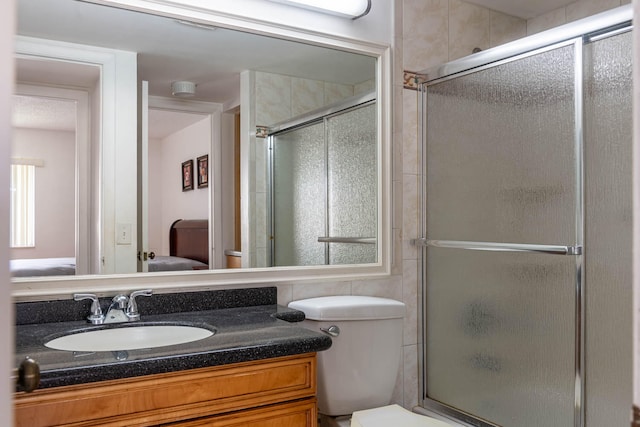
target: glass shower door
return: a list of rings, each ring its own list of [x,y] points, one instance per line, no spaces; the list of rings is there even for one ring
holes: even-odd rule
[[[574,424],[576,392],[576,290],[580,283],[582,231],[580,181],[581,151],[575,130],[576,46],[567,44],[520,57],[429,84],[426,89],[426,283],[425,294],[426,336],[425,353],[426,399],[438,409],[447,408],[497,425],[522,427],[547,425],[570,426]]]
[[[632,32],[628,31],[598,38],[585,45],[585,213],[586,218],[585,244],[588,249],[585,253],[586,303],[586,425],[601,425],[620,426],[629,424],[628,410],[632,405],[632,359],[633,355],[632,320],[632,265],[633,261],[632,238],[632,123],[633,119],[632,96]]]
[[[377,261],[377,165],[376,104],[370,102],[325,117],[292,129],[279,132],[271,137],[271,218],[272,266],[373,263]]]
[[[376,107],[374,103],[327,119],[328,197],[328,209],[329,264],[349,264],[372,263],[377,261],[377,180]],[[330,242],[339,238],[356,239],[359,243]]]
[[[317,237],[325,234],[326,214],[326,181],[325,136],[324,123],[321,121],[277,135],[272,143],[271,187],[272,195],[272,238],[274,242],[272,253],[272,265],[277,266],[308,265],[321,265],[325,263],[325,250],[324,245],[317,243]]]

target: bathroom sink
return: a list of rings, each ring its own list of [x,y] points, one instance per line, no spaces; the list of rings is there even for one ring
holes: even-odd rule
[[[93,352],[104,351],[122,351],[161,347],[187,343],[203,339],[214,335],[213,331],[202,327],[179,325],[138,325],[113,328],[95,329],[74,333],[72,333],[46,341],[45,346],[53,349],[71,351]]]

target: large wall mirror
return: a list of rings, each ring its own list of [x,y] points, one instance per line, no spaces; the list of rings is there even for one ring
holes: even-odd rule
[[[78,287],[106,290],[130,285],[132,279],[166,286],[262,279],[271,281],[323,275],[388,273],[389,220],[384,199],[388,197],[388,142],[385,137],[388,108],[383,108],[388,48],[284,30],[230,20],[217,23],[215,15],[194,17],[181,15],[177,7],[163,9],[163,14],[72,0],[18,0],[16,92],[14,101],[12,155],[12,219],[11,266],[16,295],[53,295],[59,290]]]

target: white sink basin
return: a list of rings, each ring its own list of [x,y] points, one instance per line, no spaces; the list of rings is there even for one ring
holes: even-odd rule
[[[71,351],[93,352],[102,351],[121,351],[160,347],[187,343],[203,339],[212,336],[213,332],[207,329],[198,327],[177,325],[143,325],[138,326],[93,330],[62,336],[46,342],[45,346],[53,349]]]

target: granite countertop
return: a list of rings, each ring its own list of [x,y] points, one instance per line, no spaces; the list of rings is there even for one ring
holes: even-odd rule
[[[139,322],[95,326],[76,318],[79,313],[88,314],[89,301],[69,302],[17,303],[16,350],[15,361],[16,367],[27,355],[38,363],[41,373],[40,388],[46,388],[162,373],[327,350],[331,345],[330,337],[295,324],[305,318],[303,313],[276,304],[276,287],[156,295],[137,299],[141,318]],[[75,352],[56,350],[45,347],[44,343],[56,336],[78,329],[112,327],[124,327],[158,323],[183,324],[203,327],[216,331],[211,337],[188,343],[147,349],[95,352]],[[42,322],[41,317],[56,317],[53,313],[58,313],[57,321]],[[104,312],[110,299],[101,300]]]

